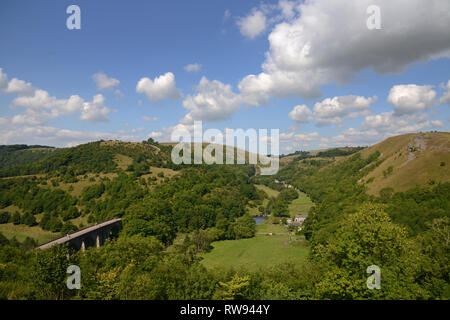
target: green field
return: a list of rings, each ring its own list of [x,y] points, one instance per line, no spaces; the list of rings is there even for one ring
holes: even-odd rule
[[[279,191],[272,189],[264,185],[256,184],[255,183],[255,187],[260,190],[264,191],[269,197],[277,197],[279,193]]]
[[[307,257],[309,249],[305,240],[295,240],[290,243],[288,235],[275,235],[271,236],[265,235],[257,235],[249,239],[219,241],[212,243],[214,249],[203,256],[202,264],[208,268],[241,268],[249,270],[255,270],[287,262],[299,263]],[[257,226],[257,232],[272,232],[277,233],[286,231],[285,227],[278,225],[262,225]]]
[[[291,203],[288,208],[290,216],[294,217],[297,215],[307,215],[309,210],[313,205],[312,201],[310,199],[306,194],[299,192],[299,197],[291,202]]]

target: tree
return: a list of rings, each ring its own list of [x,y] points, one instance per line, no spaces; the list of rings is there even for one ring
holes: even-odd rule
[[[26,212],[22,217],[22,223],[26,225],[31,227],[32,226],[37,225],[36,219],[35,219],[34,215],[28,212]]]
[[[8,212],[0,212],[0,224],[3,224],[8,223],[11,217],[10,213]]]
[[[348,215],[339,221],[339,225],[335,232],[329,237],[327,245],[319,245],[314,248],[313,253],[314,259],[328,268],[321,281],[317,284],[317,290],[318,298],[333,299],[357,299],[361,298],[410,299],[427,298],[427,294],[415,281],[419,271],[420,257],[417,247],[412,240],[408,239],[406,229],[391,222],[390,218],[383,210],[382,206],[366,202],[356,213]],[[375,265],[381,267],[382,290],[368,290],[366,286],[367,274],[367,266]]]
[[[248,215],[244,215],[243,217],[237,219],[235,223],[233,224],[233,228],[235,236],[235,239],[252,238],[255,234],[255,232],[256,224],[254,219]]]
[[[11,218],[13,224],[15,225],[19,225],[21,222],[21,216],[19,212],[17,211],[15,212],[14,213]]]
[[[64,235],[72,233],[78,230],[77,228],[72,222],[68,221],[69,222],[64,223],[60,231],[62,235]]]
[[[214,299],[219,300],[241,300],[246,298],[247,292],[249,288],[250,282],[250,278],[247,276],[240,277],[236,273],[231,280],[227,282],[219,282],[219,286],[214,295]]]
[[[5,246],[9,244],[9,240],[1,233],[0,234],[0,245]]]
[[[68,252],[65,247],[56,245],[46,250],[36,250],[36,258],[33,267],[33,281],[38,299],[58,299],[56,300],[64,299],[68,293],[68,290],[66,286],[67,268],[71,264],[67,257]]]

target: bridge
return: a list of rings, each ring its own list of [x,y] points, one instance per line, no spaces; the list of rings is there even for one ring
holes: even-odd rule
[[[83,251],[88,247],[94,246],[99,247],[104,244],[107,238],[111,235],[113,231],[119,228],[121,223],[121,219],[119,218],[117,219],[109,220],[101,223],[90,226],[78,231],[59,238],[46,243],[36,248],[39,249],[46,249],[51,247],[57,245],[69,244],[69,246],[77,250],[81,250]]]

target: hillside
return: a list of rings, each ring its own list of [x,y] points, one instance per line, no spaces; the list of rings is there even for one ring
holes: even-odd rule
[[[383,188],[392,188],[395,192],[403,191],[416,186],[420,186],[431,185],[450,181],[450,133],[446,132],[430,132],[426,133],[415,133],[402,135],[389,138],[360,152],[363,158],[377,151],[380,153],[381,164],[362,178],[359,182],[367,186],[367,194],[378,195]]]
[[[30,146],[24,145],[0,145],[0,170],[9,169],[19,165],[26,165],[43,159],[57,152],[60,150],[52,147],[35,145]]]

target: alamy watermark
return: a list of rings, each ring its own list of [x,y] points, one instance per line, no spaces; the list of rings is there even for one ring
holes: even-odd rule
[[[367,288],[371,290],[376,289],[381,289],[381,268],[376,265],[372,265],[367,268],[366,273],[371,274],[367,279]]]
[[[381,10],[379,6],[375,5],[370,5],[369,7],[368,5],[366,12],[369,16],[366,21],[366,25],[369,30],[380,30],[381,28]]]
[[[279,168],[279,129],[270,129],[270,136],[268,136],[268,129],[248,129],[245,131],[242,129],[231,129],[227,128],[224,133],[217,129],[208,129],[203,133],[202,121],[194,121],[193,138],[188,129],[177,129],[172,132],[171,137],[172,142],[179,142],[172,150],[171,157],[174,164],[200,164],[204,163],[209,164],[224,164],[224,153],[223,149],[225,148],[225,164],[235,164],[235,150],[236,152],[236,164],[245,164],[247,156],[249,164],[258,164],[262,175],[272,175],[277,173]],[[210,144],[203,148],[205,142]],[[248,152],[246,156],[246,149]]]
[[[71,274],[68,278],[66,282],[67,288],[70,290],[77,289],[81,289],[81,270],[79,266],[75,265],[70,265],[67,269],[66,274]]]
[[[70,30],[77,29],[81,29],[81,10],[79,6],[77,5],[71,5],[67,7],[66,12],[66,13],[71,15],[66,19],[66,27]]]

